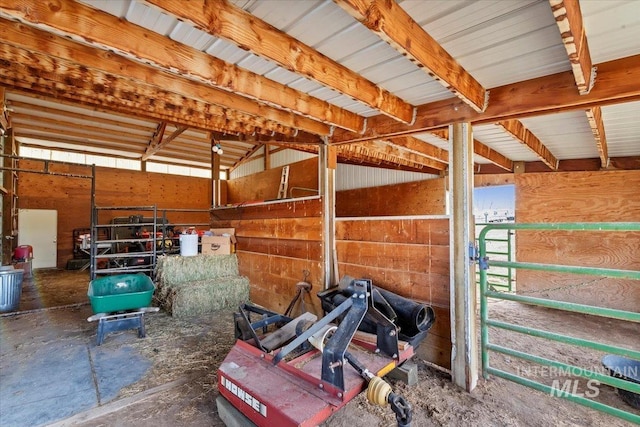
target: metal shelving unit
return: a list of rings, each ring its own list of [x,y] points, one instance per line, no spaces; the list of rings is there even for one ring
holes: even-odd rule
[[[157,210],[155,206],[134,206],[100,207],[94,206],[92,214],[91,237],[91,256],[90,277],[92,281],[100,274],[125,274],[141,272],[153,277],[157,258],[157,234],[159,230],[158,223]],[[110,219],[109,223],[100,223],[100,213],[108,211],[123,211],[134,212],[136,215],[129,215],[130,221],[125,223],[117,223]],[[152,213],[152,216],[145,217],[144,213]],[[104,229],[109,231],[106,233],[100,233]],[[148,237],[143,236],[144,232],[148,233]],[[105,239],[100,236],[109,236]]]

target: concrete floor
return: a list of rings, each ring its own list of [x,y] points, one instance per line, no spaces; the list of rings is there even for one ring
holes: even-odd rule
[[[105,404],[114,399],[122,388],[139,380],[145,375],[152,363],[127,344],[127,341],[137,339],[136,330],[107,337],[113,343],[109,346],[97,346],[95,340],[96,324],[87,322],[86,318],[92,314],[88,306],[68,309],[33,312],[0,319],[0,426],[37,426],[44,425]]]
[[[106,337],[115,342],[109,346],[96,346],[97,323],[88,323],[87,318],[92,314],[86,293],[89,281],[88,271],[35,270],[33,276],[23,280],[21,298],[18,311],[13,313],[4,313],[0,319],[0,426],[34,426],[45,425],[83,411],[103,405],[114,399],[122,388],[137,381],[144,375],[152,364],[127,344],[127,340],[136,340],[137,332],[133,330]]]

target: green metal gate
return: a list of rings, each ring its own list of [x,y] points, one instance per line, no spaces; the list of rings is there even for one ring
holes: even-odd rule
[[[487,242],[486,255],[493,259],[510,262],[514,260],[513,254],[514,244],[514,231],[509,229],[499,228],[500,229],[492,228],[494,232],[490,237],[485,235],[485,242]],[[514,289],[515,278],[514,269],[510,267],[501,267],[491,271],[487,271],[487,281],[488,289],[493,290],[499,290],[508,292],[512,292]],[[485,226],[494,225],[491,223],[476,223],[476,230],[483,230]],[[479,270],[476,273],[476,281],[480,285],[480,275]]]
[[[590,407],[635,423],[640,423],[640,416],[635,414],[588,398],[581,394],[576,394],[566,389],[547,385],[514,373],[506,371],[490,366],[489,352],[496,352],[547,367],[564,370],[584,379],[593,380],[617,388],[640,394],[640,385],[635,383],[587,369],[498,345],[490,342],[489,327],[497,328],[536,337],[605,352],[633,359],[640,360],[640,349],[629,349],[605,344],[590,340],[495,320],[489,318],[488,299],[508,300],[536,306],[640,323],[640,313],[593,306],[502,292],[490,289],[488,281],[488,267],[500,267],[580,274],[614,278],[639,280],[636,284],[640,287],[640,271],[588,267],[492,260],[487,259],[487,242],[486,235],[492,230],[555,230],[617,232],[640,231],[640,223],[561,223],[551,224],[538,223],[534,224],[490,224],[483,229],[479,237],[479,251],[480,267],[482,372],[486,379],[491,374]]]

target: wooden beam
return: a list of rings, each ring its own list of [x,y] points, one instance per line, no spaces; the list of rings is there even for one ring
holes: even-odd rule
[[[208,102],[232,111],[237,111],[277,122],[282,125],[319,135],[328,135],[331,129],[327,124],[296,114],[265,105],[245,97],[157,69],[105,51],[80,44],[68,39],[33,28],[18,22],[13,22],[0,18],[0,40],[11,45],[63,59],[112,74],[134,79],[191,98]]]
[[[488,160],[506,171],[513,172],[513,161],[490,147],[475,139],[473,139],[473,145],[474,153]],[[449,141],[449,129],[441,129],[443,130],[433,131],[431,133],[446,141]]]
[[[225,62],[206,53],[177,42],[167,37],[81,3],[71,0],[0,0],[0,16],[19,21],[47,30],[51,29],[103,50],[112,50],[120,55],[125,56],[179,76],[187,76],[204,84],[235,93],[311,118],[356,132],[361,132],[364,127],[364,119],[356,114],[231,64]]]
[[[449,161],[449,155],[448,151],[426,142],[411,136],[404,136],[390,139],[386,142],[393,146],[397,146],[439,162],[448,163]]]
[[[548,148],[530,131],[518,120],[510,120],[506,121],[501,121],[496,124],[500,126],[513,137],[533,151],[547,166],[553,170],[557,170],[558,166],[558,161]]]
[[[445,87],[478,112],[484,111],[487,107],[488,93],[482,85],[471,75],[395,1],[381,0],[333,0],[351,15],[375,33]]]
[[[0,62],[0,83],[10,87],[16,87],[35,93],[72,100],[85,105],[99,106],[104,108],[160,120],[183,124],[194,128],[218,130],[224,132],[252,133],[257,132],[278,133],[292,136],[298,133],[296,129],[287,128],[273,122],[259,118],[225,110],[220,107],[197,100],[189,99],[168,91],[74,64],[68,61],[50,57],[5,44],[0,44],[0,57],[6,60]]]
[[[413,106],[358,74],[276,28],[224,0],[215,1],[197,0],[186,2],[176,2],[172,0],[145,0],[155,6],[181,20],[187,21],[199,29],[216,37],[221,37],[245,49],[274,62],[287,69],[311,79],[376,109],[393,118],[405,123],[412,123],[414,112]]]
[[[77,120],[93,123],[99,123],[120,128],[124,128],[134,132],[123,132],[129,135],[137,131],[148,132],[152,129],[148,126],[131,123],[124,121],[114,120],[93,115],[85,114],[34,104],[14,100],[10,100],[9,103],[11,108],[15,110],[15,115],[21,117],[31,117],[35,119],[42,120],[44,117],[32,115],[33,112],[38,112],[53,115],[60,118],[59,121],[64,123],[67,118],[69,122],[77,124]],[[21,110],[25,110],[29,113],[22,113]],[[56,100],[56,102],[62,102],[62,100]],[[44,99],[48,99],[45,97],[38,97]],[[107,128],[100,128],[104,130]],[[130,115],[125,116],[130,117]]]
[[[108,136],[114,140],[129,141],[133,141],[137,138],[144,138],[149,131],[145,130],[145,134],[131,132],[97,126],[83,124],[68,120],[60,120],[34,115],[15,112],[11,114],[14,127],[24,129],[35,125],[40,126],[44,124],[51,125],[53,129],[57,128],[79,130],[84,131],[88,137],[93,134],[104,136]]]
[[[582,17],[579,0],[549,0],[552,10],[571,64],[576,84],[580,94],[588,94],[595,83],[595,69],[593,68]]]
[[[369,152],[369,154],[388,161],[392,161],[411,166],[420,166],[427,167],[441,171],[447,169],[447,164],[426,157],[406,150],[395,147],[381,140],[375,140],[373,141],[367,141],[362,143],[354,144],[356,147],[354,151],[365,150]]]
[[[7,108],[5,97],[5,88],[0,85],[0,127],[4,132],[10,128],[10,121],[9,116],[7,112]]]
[[[163,140],[164,133],[165,129],[162,129],[162,133],[157,139],[155,134],[141,159],[145,161],[165,147],[172,141],[189,128],[185,126],[178,125],[173,133]],[[166,122],[164,122],[160,125],[164,125],[166,128]]]
[[[332,138],[332,143],[348,143],[374,139],[386,139],[394,136],[409,135],[441,128],[451,123],[469,121],[475,124],[493,123],[499,121],[566,111],[582,110],[595,106],[635,101],[640,99],[640,55],[628,57],[598,64],[598,84],[593,87],[589,94],[581,95],[575,90],[575,80],[571,71],[559,73],[499,87],[491,89],[491,101],[484,113],[478,113],[459,99],[452,98],[419,106],[415,123],[411,125],[403,125],[382,115],[368,118],[367,130],[360,135],[337,129]]]
[[[596,142],[598,150],[602,168],[607,168],[610,162],[608,154],[608,147],[606,137],[605,130],[600,107],[594,107],[586,110],[586,113],[588,121]]]

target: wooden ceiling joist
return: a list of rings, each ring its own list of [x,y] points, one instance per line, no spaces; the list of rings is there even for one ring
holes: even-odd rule
[[[375,140],[373,141],[368,141],[354,145],[356,145],[376,153],[386,160],[392,160],[402,164],[423,166],[442,171],[447,168],[447,164],[427,157],[419,154],[402,149],[380,140]]]
[[[507,171],[512,172],[513,170],[513,161],[479,141],[473,138],[474,149],[474,153],[488,160],[497,166]],[[441,129],[441,130],[429,132],[440,138],[447,141],[449,140],[449,134],[448,129]]]
[[[187,76],[206,85],[241,94],[252,99],[355,132],[361,132],[364,128],[364,118],[358,115],[234,65],[225,62],[206,53],[177,42],[167,37],[86,5],[73,0],[34,0],[30,1],[0,0],[0,16],[41,28],[50,28],[72,38],[82,40],[93,47],[104,50],[109,49],[140,62],[149,64],[157,68],[175,75]],[[188,4],[180,1],[181,6]]]
[[[478,113],[459,99],[455,98],[424,104],[418,107],[416,119],[414,125],[403,125],[382,115],[367,118],[367,130],[361,135],[337,129],[331,139],[332,143],[347,143],[421,133],[440,128],[454,122],[467,121],[476,124],[494,123],[498,121],[565,111],[583,110],[598,105],[603,105],[634,101],[640,99],[640,54],[625,58],[597,64],[599,83],[593,87],[589,94],[581,95],[576,90],[573,73],[568,71],[490,89],[491,93],[491,101],[484,113]]]
[[[376,109],[389,116],[404,123],[411,123],[414,117],[414,107],[393,94],[280,30],[224,0],[215,1],[197,0],[186,2],[176,2],[172,0],[145,0],[155,6],[181,20],[188,21],[197,28],[214,36],[223,38],[243,48],[272,61],[289,70],[298,73]]]
[[[595,83],[595,69],[592,65],[586,34],[583,23],[579,0],[549,0],[552,10],[571,64],[576,84],[580,94],[588,94]]]
[[[59,121],[65,121],[73,123],[77,126],[79,121],[88,122],[94,124],[101,124],[116,127],[120,129],[124,128],[135,133],[151,131],[150,127],[142,125],[130,123],[123,121],[98,117],[94,115],[83,114],[62,109],[48,107],[31,103],[23,102],[14,100],[10,100],[9,104],[12,109],[16,110],[16,115],[22,115],[21,111],[25,111],[24,115],[31,115],[35,118],[34,112],[41,113],[58,117]],[[38,115],[38,120],[43,120],[42,116]],[[58,103],[62,100],[56,100]]]
[[[220,107],[197,100],[185,98],[177,94],[95,70],[60,59],[47,56],[4,44],[0,44],[0,54],[5,60],[0,63],[0,83],[10,87],[16,87],[40,94],[59,97],[88,105],[99,106],[122,112],[128,112],[140,116],[179,123],[195,128],[247,133],[260,132],[276,133],[292,136],[298,133],[296,129],[288,128],[267,120],[243,114],[237,114],[230,116],[231,112]]]
[[[351,15],[416,64],[436,80],[475,110],[481,112],[486,109],[489,95],[483,86],[472,76],[433,38],[395,1],[381,0],[333,0]]]
[[[54,133],[67,130],[80,131],[84,132],[89,138],[93,135],[98,135],[108,137],[114,140],[127,141],[134,141],[138,138],[145,136],[140,133],[132,133],[125,131],[111,129],[107,129],[97,126],[93,126],[66,121],[57,120],[43,117],[21,114],[23,113],[12,113],[12,118],[13,126],[18,129],[22,129],[26,128],[33,129],[46,125]]]
[[[518,120],[509,120],[507,121],[501,121],[496,124],[501,127],[514,138],[522,143],[531,150],[552,170],[557,170],[559,162],[551,152],[539,139]]]
[[[0,34],[0,40],[11,45],[63,59],[88,67],[116,75],[120,75],[175,92],[188,98],[198,99],[222,107],[277,122],[284,126],[319,135],[328,135],[331,129],[328,125],[309,118],[262,104],[242,96],[216,88],[139,63],[103,50],[94,48],[33,28],[21,23],[0,18],[0,25],[4,29]]]
[[[2,134],[4,134],[4,131],[10,129],[10,122],[9,117],[7,113],[7,108],[5,98],[5,88],[0,86],[0,127],[3,131]]]
[[[608,153],[608,148],[604,125],[602,118],[601,107],[594,107],[586,110],[586,113],[589,124],[595,139],[600,159],[602,168],[608,168],[610,161]]]
[[[148,160],[152,156],[165,147],[172,141],[182,134],[185,130],[190,129],[186,126],[176,126],[176,130],[173,131],[170,135],[163,139],[165,130],[167,126],[167,122],[162,122],[158,127],[158,129],[149,143],[146,150],[142,156],[142,161]]]
[[[448,163],[449,155],[448,151],[442,149],[434,145],[411,136],[404,136],[391,139],[387,141],[389,144],[403,148],[410,151],[443,163]]]

